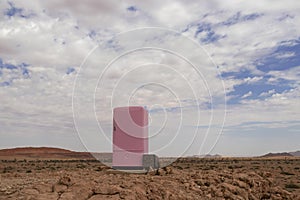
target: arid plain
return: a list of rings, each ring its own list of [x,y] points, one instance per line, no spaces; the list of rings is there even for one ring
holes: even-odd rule
[[[23,150],[16,152],[8,151],[0,152],[0,199],[49,200],[67,200],[76,199],[80,200],[115,199],[230,199],[300,199],[300,157],[292,156],[245,158],[228,158],[224,157],[212,158],[180,158],[169,166],[142,174],[134,174],[115,171],[84,153],[77,153],[64,150],[43,148],[39,149]]]

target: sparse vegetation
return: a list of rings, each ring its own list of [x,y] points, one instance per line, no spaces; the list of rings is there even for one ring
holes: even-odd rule
[[[285,187],[285,188],[292,189],[299,189],[300,187],[300,185],[292,183],[288,183],[290,184],[286,184]]]

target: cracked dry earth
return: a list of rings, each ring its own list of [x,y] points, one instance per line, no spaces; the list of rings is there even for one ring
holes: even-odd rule
[[[43,161],[0,161],[0,200],[14,199],[35,200],[72,200],[129,199],[175,199],[291,199],[295,200],[300,199],[300,172],[299,168],[300,164],[300,159],[244,159],[222,158],[207,159],[193,158],[182,158],[170,166],[144,174],[130,174],[114,171],[96,161],[77,160]]]

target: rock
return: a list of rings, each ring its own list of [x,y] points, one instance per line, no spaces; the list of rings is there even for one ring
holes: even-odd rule
[[[272,173],[268,172],[263,172],[263,177],[271,177],[272,175]]]
[[[53,184],[52,191],[58,193],[62,193],[66,191],[68,187],[65,185],[55,184],[54,186]]]
[[[198,179],[194,181],[197,185],[202,186],[204,185],[204,181],[202,179]]]
[[[77,195],[72,192],[70,190],[69,192],[65,192],[60,196],[59,200],[70,200],[78,198],[75,196]]]
[[[153,176],[156,175],[157,171],[155,170],[149,170],[147,173],[147,175]]]
[[[163,169],[165,170],[166,174],[173,174],[173,171],[171,167],[164,167]]]
[[[160,168],[161,169],[156,170],[156,175],[160,175],[161,176],[166,175],[166,171],[164,169]]]
[[[237,192],[237,194],[241,197],[243,198],[241,199],[249,199],[249,196],[247,191],[243,189],[241,189],[239,188]]]
[[[249,193],[248,196],[249,196],[249,200],[260,200],[253,194]]]
[[[59,200],[70,200],[74,199],[79,200],[85,200],[92,196],[93,195],[93,191],[92,190],[88,184],[80,184],[76,183],[70,187],[63,193],[61,195]]]
[[[108,200],[106,199],[119,200],[120,199],[119,195],[94,195],[87,200]]]
[[[122,199],[135,200],[136,199],[134,191],[130,190],[124,190],[120,191],[119,197]]]
[[[34,189],[38,190],[40,194],[41,193],[49,193],[53,192],[53,185],[51,188],[51,185],[43,183],[39,184],[35,186],[34,185]]]
[[[23,194],[31,195],[35,195],[39,194],[39,191],[35,189],[31,188],[26,188],[21,191]]]
[[[226,191],[227,190],[228,190],[233,193],[237,191],[236,190],[239,188],[235,186],[228,183],[223,183],[222,182],[221,187],[224,187]]]
[[[42,200],[47,200],[54,199],[58,199],[59,195],[58,197],[58,194],[54,193],[42,193],[44,194],[40,194],[36,196],[37,197],[33,199]]]
[[[249,187],[246,183],[238,180],[235,180],[234,182],[238,187],[246,189]]]
[[[59,179],[58,184],[69,186],[72,184],[71,179],[71,178],[67,176],[64,176]]]
[[[263,196],[260,197],[261,200],[270,199],[271,199],[271,194],[269,193],[265,193],[261,195]]]
[[[109,185],[106,186],[104,185],[100,186],[97,186],[97,187],[93,189],[93,193],[96,194],[108,195],[112,195],[119,194],[122,189],[119,186]]]
[[[220,189],[216,189],[215,194],[215,196],[219,197],[223,197],[223,193]]]
[[[234,199],[234,195],[228,190],[225,190],[224,192],[224,196],[222,196],[226,199]]]

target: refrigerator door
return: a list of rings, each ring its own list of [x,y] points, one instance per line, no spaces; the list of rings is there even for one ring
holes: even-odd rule
[[[113,139],[114,149],[117,150],[122,149],[128,151],[141,151],[147,154],[148,150],[148,115],[147,111],[142,107],[121,107],[114,109],[113,130]]]

